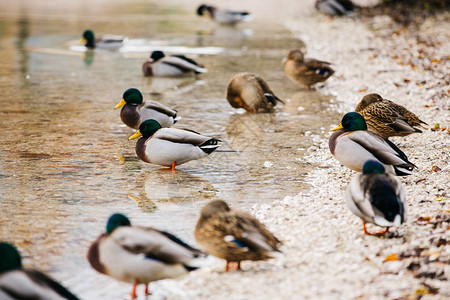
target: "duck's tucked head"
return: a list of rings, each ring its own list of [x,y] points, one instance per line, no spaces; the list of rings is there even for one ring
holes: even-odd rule
[[[346,114],[345,114],[341,122],[338,127],[334,128],[332,131],[338,130],[343,128],[344,129],[348,131],[368,130],[367,129],[367,125],[363,116],[356,112],[350,112]]]
[[[121,214],[113,214],[108,220],[106,227],[106,231],[109,235],[110,234],[117,228],[121,226],[131,226],[131,224],[129,220],[125,215]]]
[[[165,57],[165,56],[164,52],[157,50],[155,51],[153,51],[150,57],[150,61],[153,62],[154,62]]]
[[[372,94],[365,95],[361,101],[361,102],[365,104],[366,106],[371,104],[372,103],[383,101],[383,99],[380,95],[375,93],[370,93]]]
[[[17,249],[12,245],[8,243],[4,242],[0,242],[0,273],[9,271],[14,270],[21,269],[22,266],[21,259],[20,255]]]
[[[117,109],[122,107],[126,104],[132,105],[136,106],[142,104],[143,100],[143,98],[142,94],[138,89],[134,88],[129,88],[131,89],[128,89],[123,93],[122,100],[116,105],[114,109]]]
[[[145,138],[147,138],[151,136],[158,130],[162,128],[162,127],[156,120],[150,119],[145,121],[140,124],[139,129],[136,133],[129,138],[129,140],[142,136]]]
[[[384,174],[385,172],[385,168],[380,162],[373,160],[369,160],[365,162],[363,166],[363,174],[372,174],[370,173],[377,174]]]
[[[93,43],[95,41],[95,37],[94,34],[92,30],[85,30],[82,35],[83,39],[89,43]]]
[[[201,218],[208,218],[217,213],[230,211],[230,208],[226,202],[222,200],[215,200],[210,202],[202,208],[201,213]]]
[[[208,6],[204,4],[203,4],[199,6],[197,10],[197,15],[201,16],[204,15],[205,10],[207,10]]]
[[[288,60],[292,60],[302,62],[304,61],[304,54],[299,50],[293,50],[289,52],[286,62]]]

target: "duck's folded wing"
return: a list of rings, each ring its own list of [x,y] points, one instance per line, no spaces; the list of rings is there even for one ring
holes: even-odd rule
[[[369,196],[366,192],[368,189],[368,183],[364,176],[358,175],[353,178],[350,182],[349,189],[349,193],[352,201],[355,206],[359,211],[359,213],[367,217],[372,218],[375,216],[375,213],[372,206],[370,202]]]
[[[123,42],[125,38],[125,36],[117,35],[113,35],[109,34],[101,37],[101,42],[108,43],[112,43]]]
[[[164,57],[161,61],[161,63],[169,65],[177,68],[183,71],[187,72],[194,71],[192,72],[204,73],[208,70],[202,68],[197,65],[190,62],[184,59],[174,56],[166,56],[168,57]]]
[[[143,108],[156,110],[156,111],[160,112],[169,116],[176,117],[177,111],[174,110],[158,102],[150,100],[146,100],[144,103]]]
[[[115,230],[111,235],[115,242],[121,246],[125,250],[135,254],[142,254],[146,257],[172,264],[177,263],[186,263],[193,259],[195,255],[191,250],[169,238],[157,230],[151,228],[137,227],[122,227]]]
[[[60,284],[48,276],[43,273],[36,270],[26,270],[26,269],[22,271],[33,281],[42,287],[42,295],[39,295],[45,300],[45,288],[51,289],[54,292],[66,299],[73,300],[77,300],[79,299],[64,287]]]
[[[194,131],[189,130],[185,129],[169,128],[162,128],[155,133],[153,137],[155,138],[167,140],[176,143],[182,143],[191,144],[195,146],[199,146],[213,138],[204,136]]]

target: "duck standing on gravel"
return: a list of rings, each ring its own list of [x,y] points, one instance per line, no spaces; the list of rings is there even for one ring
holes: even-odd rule
[[[272,91],[266,82],[261,77],[248,73],[241,73],[234,76],[230,81],[227,87],[226,97],[231,106],[235,108],[243,108],[249,112],[255,113],[262,112],[272,112],[274,107],[277,105],[277,101],[283,103]]]
[[[339,161],[345,166],[358,172],[362,171],[364,163],[369,160],[375,160],[383,164],[387,171],[395,174],[399,176],[410,175],[416,166],[409,161],[404,153],[394,144],[377,133],[367,130],[367,126],[363,117],[359,113],[353,112],[345,114],[338,127],[331,131],[336,131],[330,136],[329,143],[329,147],[331,152],[335,157]]]
[[[245,21],[249,21],[253,19],[252,15],[247,12],[243,11],[235,11],[231,10],[219,9],[215,7],[210,5],[203,4],[198,7],[197,11],[197,15],[202,16],[206,16],[218,23],[224,25],[234,25],[240,22]]]
[[[88,29],[84,31],[82,35],[82,40],[79,42],[82,43],[89,49],[93,49],[95,48],[111,50],[117,49],[123,46],[126,37],[118,35],[106,35],[100,38],[96,39],[93,31]]]
[[[373,93],[365,96],[363,98],[356,107],[355,111],[361,114],[365,119],[368,129],[377,133],[386,138],[394,136],[405,136],[415,132],[421,133],[422,131],[416,127],[428,124],[421,120],[416,115],[404,107],[389,100],[382,98],[379,94]]]
[[[177,77],[189,74],[195,74],[206,73],[207,69],[204,68],[197,63],[193,60],[182,55],[167,55],[161,51],[153,51],[150,57],[151,58],[142,64],[142,69],[144,76],[172,77]]]
[[[335,71],[330,67],[330,63],[310,58],[305,59],[302,50],[293,50],[281,61],[284,65],[284,70],[286,74],[294,83],[306,86],[309,91],[312,85],[317,84],[315,83],[326,81]]]
[[[121,119],[124,124],[131,128],[138,129],[140,124],[147,119],[155,119],[163,127],[170,127],[176,123],[177,111],[170,108],[158,102],[150,100],[143,101],[142,93],[138,89],[130,88],[125,91],[119,104],[116,105],[114,109],[122,108],[120,114]]]
[[[317,0],[315,4],[315,8],[320,12],[330,16],[352,16],[355,6],[352,1],[348,0]]]
[[[101,234],[88,250],[88,260],[92,267],[99,272],[121,281],[133,283],[131,295],[133,299],[136,297],[136,288],[138,284],[146,284],[145,293],[148,294],[148,283],[154,281],[170,278],[174,278],[188,273],[198,268],[191,265],[195,258],[199,257],[200,251],[191,247],[172,234],[149,227],[133,226],[127,217],[122,214],[113,214],[109,219],[106,226],[106,233]]]
[[[364,232],[365,234],[374,235],[384,234],[393,226],[399,226],[406,220],[406,198],[404,190],[400,181],[392,174],[386,173],[383,165],[377,161],[369,160],[363,164],[363,172],[353,177],[347,189],[345,198],[350,211],[362,219]],[[366,223],[370,223],[386,228],[382,232],[369,233],[366,228]]]
[[[23,269],[20,253],[18,251],[13,245],[5,242],[0,242],[0,299],[4,300],[25,299],[52,299],[57,300],[59,299],[78,300],[78,298],[61,285],[46,275],[39,271],[30,269]]]
[[[142,136],[136,143],[136,154],[142,161],[172,168],[170,170],[174,171],[176,165],[180,165],[189,161],[206,157],[213,152],[219,147],[218,143],[220,140],[213,137],[204,136],[194,131],[186,129],[170,128],[162,128],[160,124],[155,120],[146,120],[139,126],[139,130],[128,139],[130,140]]]
[[[202,208],[194,233],[196,240],[204,249],[209,254],[226,260],[225,272],[229,271],[231,262],[237,263],[236,269],[241,269],[241,261],[246,260],[265,260],[271,258],[274,252],[280,252],[278,248],[281,243],[274,235],[267,230],[265,226],[254,217],[249,214],[230,208],[227,203],[221,200],[216,200],[210,202]]]

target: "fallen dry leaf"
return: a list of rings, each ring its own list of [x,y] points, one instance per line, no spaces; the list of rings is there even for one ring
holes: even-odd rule
[[[431,172],[435,172],[442,171],[440,170],[442,169],[437,166],[433,166],[431,170]]]
[[[423,178],[415,182],[417,184],[421,182],[426,181],[426,178]]]
[[[386,257],[384,261],[386,262],[389,261],[396,261],[398,260],[398,256],[394,253],[395,254],[391,254]]]

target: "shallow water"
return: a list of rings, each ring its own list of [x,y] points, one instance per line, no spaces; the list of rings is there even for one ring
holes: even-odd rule
[[[173,232],[193,244],[192,232],[199,210],[208,200],[221,198],[242,209],[296,194],[307,187],[302,178],[313,166],[303,163],[301,157],[313,142],[311,135],[320,134],[340,117],[327,110],[329,99],[317,92],[301,90],[286,78],[280,62],[290,49],[303,45],[280,26],[264,20],[258,20],[232,28],[216,26],[182,6],[162,3],[108,1],[67,3],[63,1],[23,1],[13,4],[0,0],[0,115],[2,127],[0,134],[0,188],[2,195],[0,206],[0,232],[2,239],[15,243],[25,257],[25,265],[41,268],[62,281],[84,299],[115,299],[127,295],[130,285],[118,283],[91,270],[85,258],[88,245],[103,230],[107,217],[114,212],[124,212],[135,223],[153,226]],[[178,110],[181,119],[176,125],[221,138],[222,146],[207,158],[177,166],[176,176],[135,159],[134,142],[126,141],[133,131],[120,123],[119,112],[112,109],[120,101],[123,91],[130,87],[138,87],[147,99],[154,99]],[[287,102],[271,114],[248,114],[232,108],[225,99],[226,84],[234,74],[245,71],[257,73],[267,81],[275,93]],[[141,64],[154,49],[186,53],[209,69],[207,74],[176,79],[141,77]],[[100,35],[110,33],[126,35],[129,39],[125,47],[117,51],[99,51],[87,53],[77,44],[82,31],[89,27]]]

